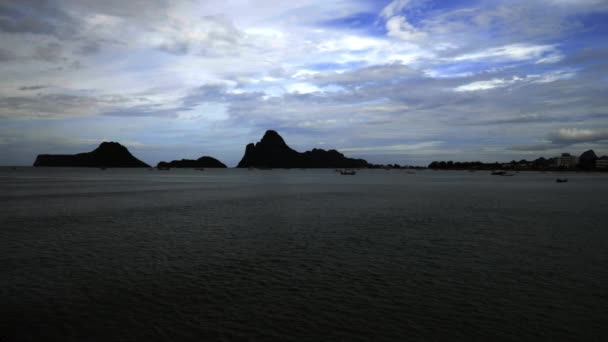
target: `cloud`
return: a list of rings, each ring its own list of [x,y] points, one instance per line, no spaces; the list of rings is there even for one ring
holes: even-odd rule
[[[101,48],[101,46],[99,42],[95,41],[88,41],[83,44],[79,47],[78,52],[83,55],[88,56],[95,55],[100,52]]]
[[[533,59],[540,63],[556,62],[560,60],[557,53],[556,46],[552,45],[537,45],[521,43],[522,44],[514,44],[486,49],[481,51],[460,55],[451,59],[455,61],[463,61],[487,59],[502,61],[506,60],[519,61],[529,60]]]
[[[424,142],[420,142],[408,144],[387,145],[383,146],[355,147],[340,148],[339,150],[342,152],[364,152],[367,154],[373,153],[374,154],[410,154],[425,153],[429,149],[434,149],[444,144],[444,141],[426,141]]]
[[[383,8],[380,14],[381,16],[385,18],[389,18],[399,14],[403,11],[408,4],[410,0],[393,0],[387,5]]]
[[[392,1],[382,8],[375,2],[305,0],[290,2],[236,0],[231,2],[144,0],[122,1],[65,0],[48,2],[11,0],[0,3],[0,75],[0,119],[3,127],[12,127],[0,133],[0,140],[9,141],[30,127],[54,125],[58,137],[98,128],[100,137],[124,131],[117,126],[130,122],[147,123],[145,129],[135,130],[120,139],[149,143],[155,139],[171,140],[199,153],[201,144],[214,143],[200,136],[233,137],[219,147],[232,159],[238,159],[242,152],[241,139],[255,139],[270,126],[295,136],[294,141],[307,147],[323,140],[328,146],[358,148],[357,155],[402,157],[407,146],[417,146],[422,151],[465,158],[483,149],[485,157],[494,159],[493,153],[514,156],[528,151],[508,149],[515,145],[559,145],[586,138],[578,144],[604,144],[580,133],[576,139],[558,132],[565,127],[601,131],[606,128],[606,50],[602,4],[591,0],[561,2],[548,0],[497,2]],[[421,142],[445,142],[437,146],[415,145]]]
[[[521,78],[515,77],[511,80],[499,79],[493,79],[485,81],[478,81],[456,87],[453,91],[460,92],[466,92],[473,91],[486,90],[505,87],[518,81]]]
[[[0,47],[0,62],[4,62],[16,60],[17,58],[17,57],[13,52],[6,49]]]
[[[572,78],[576,76],[576,71],[560,70],[556,70],[544,74],[536,75],[514,76],[508,79],[502,79],[496,78],[488,80],[478,81],[458,86],[454,88],[454,91],[459,92],[467,92],[487,90],[498,88],[502,88],[517,84],[523,85],[528,84],[538,84],[549,83]]]
[[[43,61],[50,62],[55,62],[67,59],[63,55],[63,50],[61,45],[57,43],[48,43],[48,44],[36,47],[33,54],[32,58]]]
[[[393,63],[386,65],[378,65],[360,68],[355,70],[342,72],[328,72],[316,73],[305,78],[311,82],[321,86],[336,85],[343,87],[349,87],[365,85],[381,82],[395,82],[406,78],[419,77],[420,73],[405,65],[398,63]]]
[[[45,93],[41,94],[35,94],[28,96],[20,96],[0,97],[0,119],[61,119],[75,117],[85,117],[94,115],[120,107],[125,107],[131,105],[136,99],[123,97],[118,95],[94,96],[60,93]],[[26,90],[34,90],[32,89],[23,89]]]
[[[179,23],[171,22],[165,27],[159,29],[159,48],[163,51],[179,55],[191,52],[203,55],[211,55],[218,56],[232,54],[238,54],[243,41],[246,37],[244,32],[236,28],[232,22],[227,18],[223,16],[205,16],[195,20],[187,22],[180,21]]]
[[[407,41],[415,41],[423,39],[426,37],[426,33],[419,31],[415,28],[408,22],[404,16],[395,16],[388,19],[386,23],[386,28],[389,36],[402,40]]]
[[[50,86],[40,85],[36,85],[32,86],[24,86],[17,88],[21,91],[26,91],[39,90],[44,89],[49,87]]]
[[[50,2],[42,2],[34,0],[7,0],[0,3],[0,32],[10,33],[14,34],[19,33],[24,33],[54,36],[60,38],[72,37],[76,32],[76,21],[59,7]]]
[[[551,142],[555,144],[570,144],[586,142],[595,142],[599,141],[608,140],[608,129],[590,129],[568,128],[563,128],[555,132],[551,133],[548,137]]]
[[[511,149],[517,151],[541,151],[554,150],[580,144],[584,144],[586,145],[599,143],[604,145],[608,144],[608,129],[592,129],[570,128],[562,128],[548,134],[544,142],[537,144],[528,144],[511,146]]]

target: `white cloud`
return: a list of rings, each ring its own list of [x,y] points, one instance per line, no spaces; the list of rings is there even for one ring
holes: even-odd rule
[[[502,60],[522,61],[535,59],[540,63],[558,62],[560,59],[556,53],[557,51],[555,45],[537,45],[520,43],[491,48],[476,52],[463,54],[452,58],[453,61],[462,61],[488,59],[501,61]]]
[[[577,74],[573,71],[558,70],[536,75],[527,75],[522,77],[518,76],[514,76],[509,79],[503,79],[497,78],[481,81],[477,81],[455,87],[453,91],[460,92],[467,92],[484,90],[488,90],[496,88],[502,88],[519,83],[522,84],[541,84],[554,82],[560,80],[572,79]]]
[[[456,87],[453,91],[460,92],[469,92],[474,91],[487,90],[497,88],[505,87],[514,83],[520,80],[520,78],[516,77],[510,80],[502,79],[494,79],[483,81],[478,81]]]
[[[384,41],[379,39],[368,37],[363,37],[350,35],[347,35],[334,39],[322,41],[318,44],[317,49],[321,52],[350,51],[358,51],[381,47],[388,44]]]
[[[543,74],[544,75],[533,76],[533,78],[537,78],[532,81],[534,83],[547,83],[554,82],[560,80],[570,79],[576,76],[576,72],[574,71],[570,71],[556,70],[558,71],[553,71]]]
[[[354,147],[340,148],[339,150],[342,152],[353,152],[371,154],[416,154],[428,152],[429,149],[434,149],[440,146],[445,143],[442,141],[424,141],[426,142],[421,142],[409,144],[400,144],[390,145],[376,146],[358,147]]]
[[[608,140],[608,129],[591,129],[569,128],[561,128],[556,132],[549,135],[550,139],[554,142],[583,142],[603,140]]]
[[[408,41],[417,41],[422,39],[426,37],[426,33],[419,31],[415,28],[408,22],[404,16],[394,16],[387,20],[386,24],[386,28],[388,32],[388,36],[396,38],[401,40]]]
[[[399,14],[406,8],[410,0],[394,0],[389,3],[389,4],[385,6],[381,12],[381,16],[385,18],[389,18]]]
[[[300,83],[295,83],[287,85],[286,87],[288,92],[291,93],[307,94],[310,93],[319,92],[322,90],[321,89],[314,85],[309,83],[299,82]]]

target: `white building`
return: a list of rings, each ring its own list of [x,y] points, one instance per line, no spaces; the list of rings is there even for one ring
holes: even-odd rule
[[[595,167],[598,169],[608,169],[608,159],[597,159],[595,163]]]
[[[561,168],[572,168],[576,167],[577,163],[577,157],[573,156],[568,153],[562,153],[560,157],[558,157],[557,162],[557,166]]]

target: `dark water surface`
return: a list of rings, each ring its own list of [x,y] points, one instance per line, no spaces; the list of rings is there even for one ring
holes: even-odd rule
[[[2,168],[0,174],[0,341],[62,341],[301,340],[561,340],[606,341],[608,333],[608,175],[569,174],[570,183],[555,184],[556,174],[521,173],[513,177],[494,177],[485,172],[417,172],[414,176],[401,171],[362,170],[355,176],[341,176],[329,170],[178,170],[164,171],[128,170]]]

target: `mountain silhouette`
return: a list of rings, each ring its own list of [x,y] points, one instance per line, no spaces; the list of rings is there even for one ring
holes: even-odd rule
[[[37,156],[33,166],[38,167],[111,167],[116,168],[139,167],[150,167],[149,165],[141,161],[132,155],[126,147],[116,142],[102,142],[96,149],[90,152],[82,153],[71,155],[60,155],[42,154]]]
[[[162,168],[226,168],[226,165],[216,159],[208,156],[204,156],[196,160],[183,159],[181,160],[174,160],[170,162],[166,162],[162,161],[158,163],[157,167]]]
[[[345,157],[343,154],[335,150],[331,150],[315,149],[301,153],[294,150],[287,145],[282,137],[275,130],[267,130],[260,142],[255,144],[251,143],[246,146],[245,153],[237,167],[290,168],[356,168],[369,166],[368,162],[362,159],[354,159]]]
[[[598,158],[598,157],[593,150],[588,150],[579,156],[578,161],[578,166],[583,169],[591,169],[595,167],[595,163]]]

